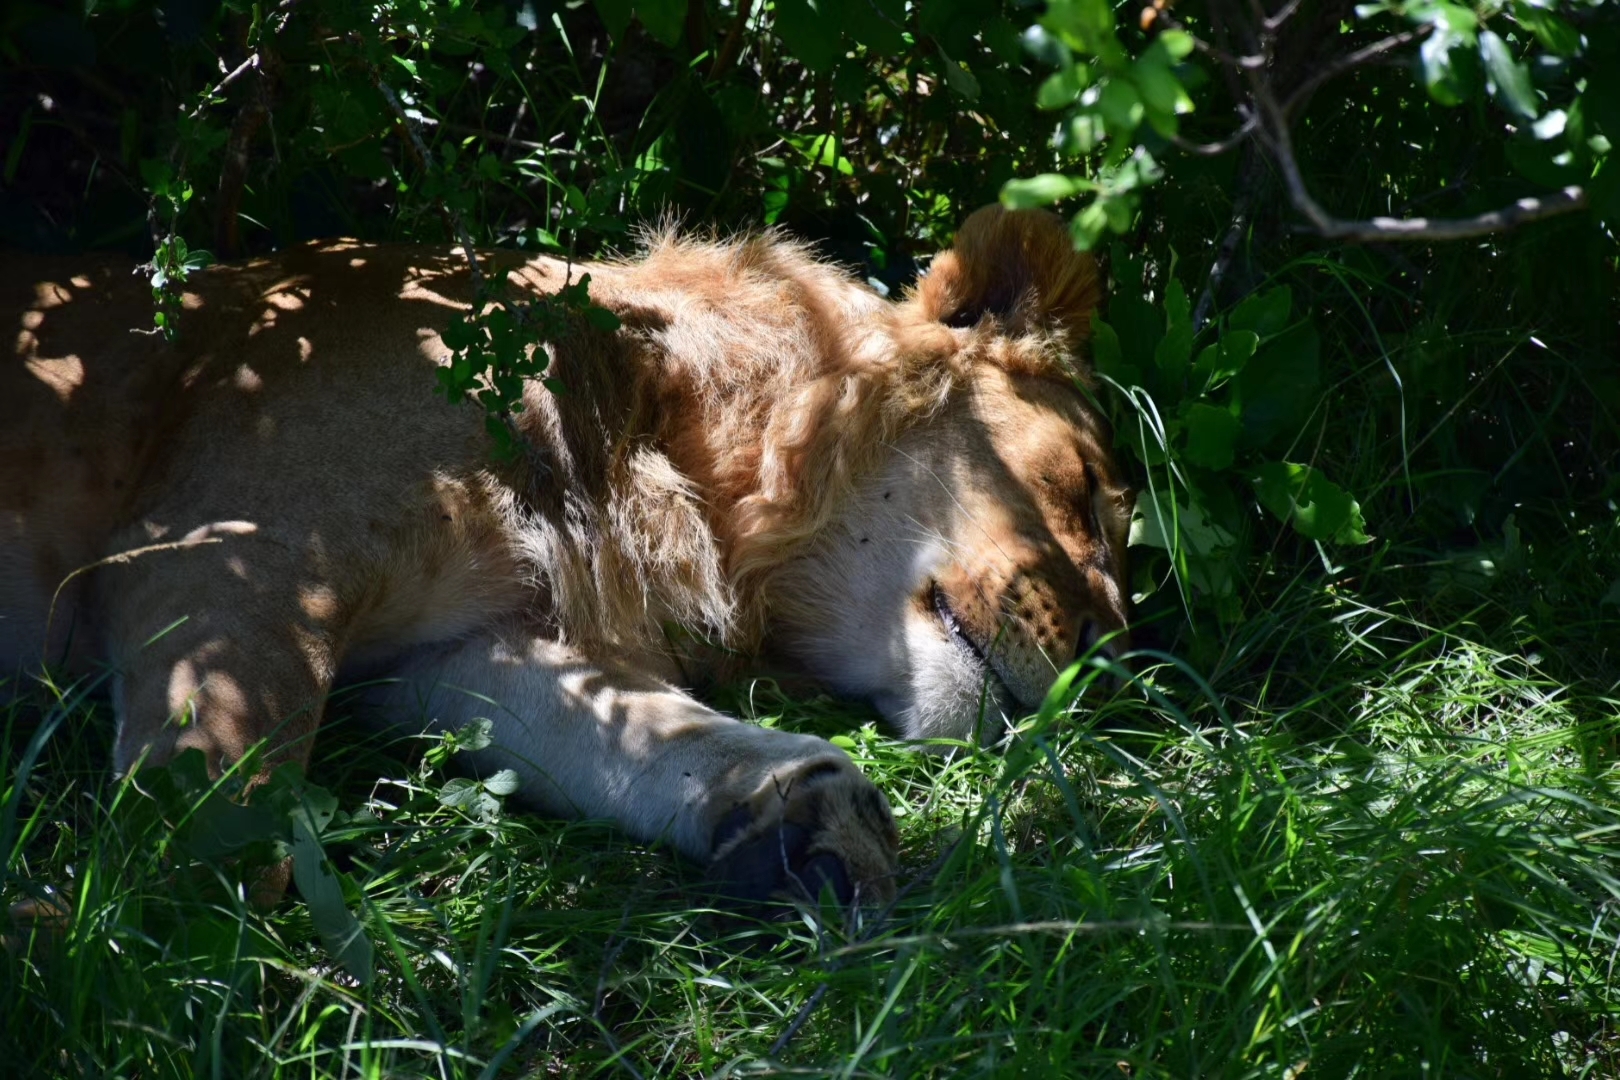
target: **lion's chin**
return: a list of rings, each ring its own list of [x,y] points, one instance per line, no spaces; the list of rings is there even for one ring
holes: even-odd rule
[[[994,669],[975,649],[954,637],[940,621],[918,621],[907,627],[907,670],[905,676],[872,695],[873,703],[903,737],[918,740],[937,739],[994,743],[1021,713],[1016,699]]]

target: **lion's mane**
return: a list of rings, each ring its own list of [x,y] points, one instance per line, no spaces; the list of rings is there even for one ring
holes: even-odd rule
[[[521,421],[532,442],[549,448],[553,465],[534,473],[527,484],[528,552],[561,635],[644,646],[660,644],[668,624],[683,625],[730,649],[753,651],[772,605],[772,574],[831,524],[857,481],[901,432],[936,415],[979,364],[1063,382],[1083,378],[1082,357],[1099,291],[1095,263],[1075,250],[1063,223],[1051,215],[986,209],[969,218],[955,240],[902,302],[890,303],[802,246],[770,234],[716,242],[655,236],[642,260],[597,271],[592,297],[616,311],[625,326],[616,336],[577,334],[557,347],[554,370],[569,389],[556,398],[537,388]],[[512,271],[519,285],[548,288],[531,266]]]

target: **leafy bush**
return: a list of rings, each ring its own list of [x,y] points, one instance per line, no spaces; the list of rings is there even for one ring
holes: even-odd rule
[[[76,886],[65,938],[20,940],[0,988],[0,1018],[23,1071],[197,1075],[520,1075],[542,1070],[720,1074],[785,1066],[819,1075],[1611,1075],[1620,1070],[1614,964],[1620,725],[1620,246],[1620,9],[1614,0],[1416,0],[1412,3],[1046,0],[374,0],[98,0],[81,8],[15,0],[0,13],[0,242],[39,249],[119,248],[149,260],[158,329],[176,333],[173,285],[203,264],[329,235],[508,247],[581,259],[634,245],[636,228],[677,218],[691,229],[788,228],[892,293],[978,204],[1054,205],[1104,263],[1108,300],[1093,335],[1098,397],[1134,479],[1135,683],[1111,694],[1093,669],[1076,670],[1007,757],[912,755],[866,728],[839,737],[897,805],[912,892],[883,924],[729,936],[693,911],[684,868],[589,824],[535,824],[500,812],[500,790],[438,775],[453,745],[434,746],[420,768],[332,723],[314,766],[337,800],[291,775],[273,820],[237,820],[182,762],[140,788],[107,781],[105,713],[83,687],[50,688],[0,712],[0,834],[8,902],[52,883]],[[499,441],[520,379],[546,376],[542,343],[582,319],[607,324],[582,285],[540,306],[487,287],[488,313],[457,323],[439,391],[483,408]],[[216,860],[222,834],[244,841],[238,865],[303,846],[306,902],[263,916]],[[865,718],[855,707],[786,701],[753,684],[733,703],[740,714],[831,734]]]

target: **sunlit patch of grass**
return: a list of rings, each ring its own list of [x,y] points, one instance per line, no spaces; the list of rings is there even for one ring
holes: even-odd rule
[[[831,735],[853,721],[844,743],[895,804],[903,840],[904,896],[886,915],[752,927],[705,912],[700,870],[595,823],[560,823],[508,810],[488,821],[440,803],[445,774],[420,767],[419,743],[340,719],[324,731],[313,770],[349,814],[324,839],[377,952],[377,976],[363,987],[327,954],[296,897],[263,915],[245,903],[240,867],[180,867],[164,820],[141,810],[142,791],[108,778],[105,706],[75,691],[38,690],[4,712],[6,902],[59,885],[72,906],[65,930],[9,933],[0,1021],[18,1075],[333,1076],[734,1075],[785,1069],[799,1075],[1494,1076],[1620,1075],[1619,706],[1611,688],[1563,676],[1562,653],[1524,650],[1511,624],[1430,624],[1399,602],[1378,605],[1299,580],[1278,594],[1267,626],[1235,638],[1209,686],[1151,655],[1137,658],[1135,685],[1090,684],[1073,713],[1033,722],[1005,749],[921,753],[878,734],[863,710],[742,685],[730,702],[756,721]]]

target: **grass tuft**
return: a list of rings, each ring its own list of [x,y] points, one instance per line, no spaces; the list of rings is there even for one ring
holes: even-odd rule
[[[302,902],[254,912],[237,866],[187,862],[175,828],[138,784],[108,779],[106,706],[79,688],[40,688],[4,712],[6,900],[72,898],[60,930],[10,933],[0,1019],[18,1075],[300,1076],[753,1075],[1439,1076],[1620,1076],[1620,798],[1616,797],[1620,704],[1612,692],[1557,675],[1557,663],[1517,648],[1512,626],[1427,625],[1408,613],[1295,582],[1273,606],[1260,643],[1233,639],[1210,684],[1165,658],[1138,656],[1131,686],[1081,676],[1076,705],[1047,711],[1001,752],[918,753],[860,725],[844,741],[898,811],[908,876],[901,901],[886,917],[746,927],[694,908],[699,871],[601,825],[465,812],[437,798],[449,774],[422,763],[421,744],[339,720],[323,731],[312,775],[338,792],[342,814],[322,839],[376,950],[376,979],[362,987],[328,955]],[[870,715],[824,699],[797,702],[762,684],[735,688],[752,721],[828,733]],[[1242,660],[1289,643],[1269,666]]]

